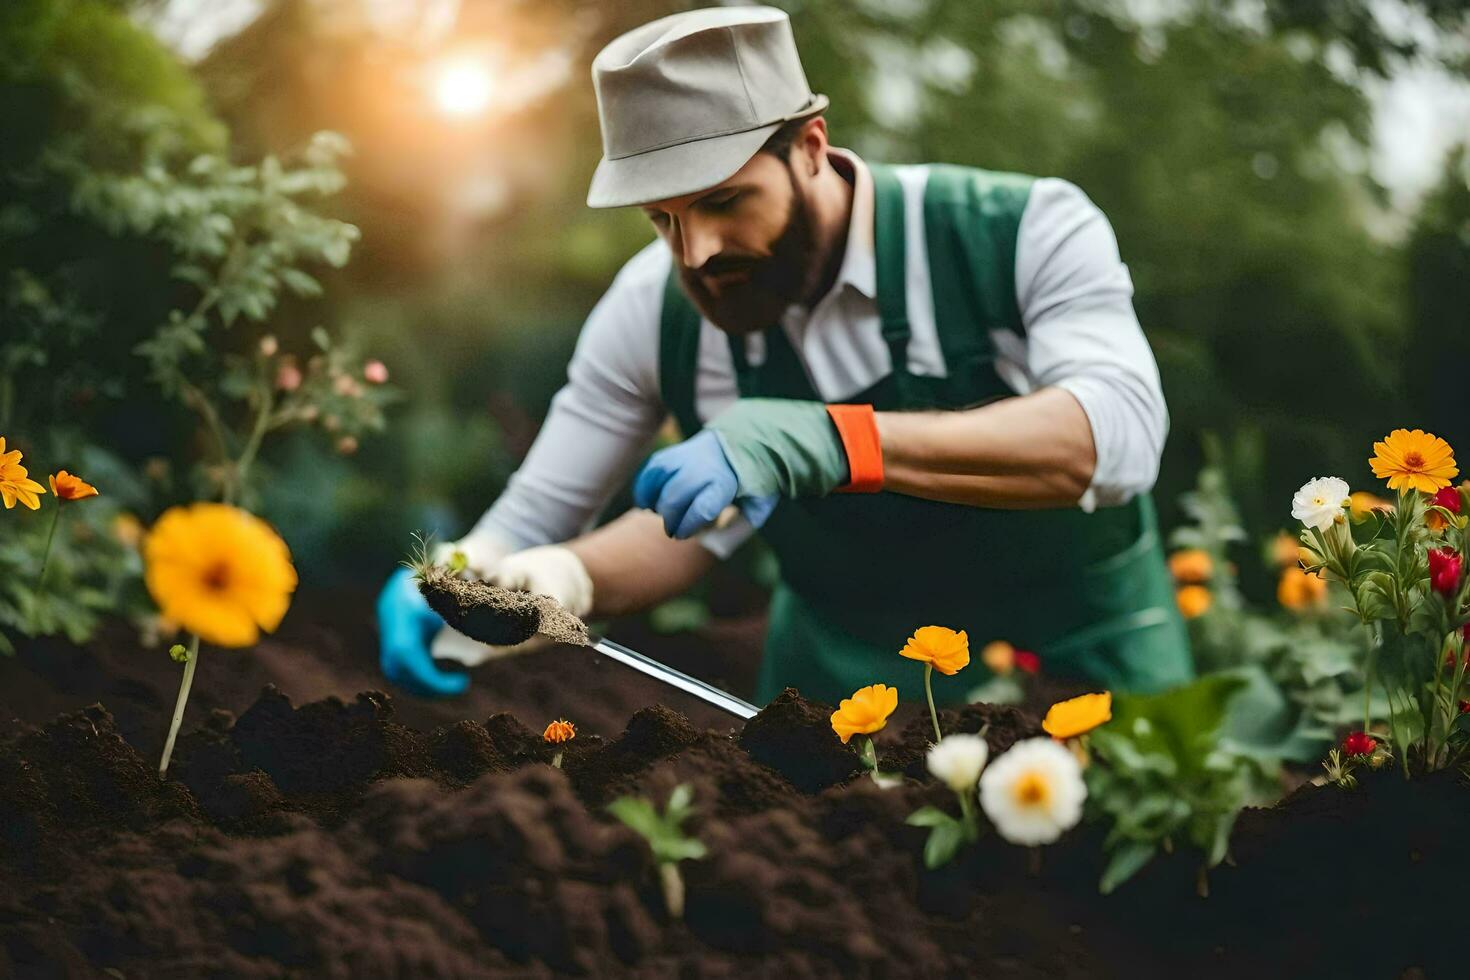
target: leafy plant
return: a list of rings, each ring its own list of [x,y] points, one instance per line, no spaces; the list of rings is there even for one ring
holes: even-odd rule
[[[1104,845],[1110,856],[1100,882],[1101,891],[1108,894],[1143,868],[1161,850],[1187,844],[1202,853],[1198,884],[1202,894],[1207,894],[1207,871],[1227,855],[1230,834],[1239,811],[1250,802],[1267,796],[1267,773],[1259,761],[1224,744],[1219,737],[1231,701],[1245,686],[1240,678],[1216,674],[1156,695],[1120,695],[1115,699],[1113,721],[1090,734],[1095,763],[1086,770],[1088,804],[1094,815],[1111,825]]]
[[[680,784],[672,791],[662,814],[648,799],[624,795],[608,805],[607,811],[646,840],[659,868],[660,881],[667,910],[672,918],[681,918],[684,910],[685,887],[677,865],[684,860],[698,860],[706,857],[707,849],[703,842],[684,833],[682,825],[693,814],[692,791],[688,784]]]

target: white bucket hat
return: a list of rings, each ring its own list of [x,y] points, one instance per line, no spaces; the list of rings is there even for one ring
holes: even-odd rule
[[[788,15],[765,5],[706,8],[668,16],[625,33],[608,44],[594,59],[592,69],[605,152],[589,186],[587,204],[595,209],[633,205],[685,195],[717,185],[739,171],[783,123],[820,113],[829,106],[826,96],[812,94],[799,59]]]

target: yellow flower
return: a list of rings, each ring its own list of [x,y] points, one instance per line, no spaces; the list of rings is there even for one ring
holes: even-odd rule
[[[900,652],[902,656],[930,664],[941,673],[952,676],[968,664],[970,660],[967,635],[963,630],[958,632],[942,626],[925,626],[916,631]]]
[[[558,719],[548,725],[543,734],[544,740],[549,743],[560,744],[572,740],[575,736],[575,725],[564,719]]]
[[[1459,473],[1451,448],[1443,439],[1419,429],[1412,430],[1396,429],[1383,441],[1374,443],[1375,454],[1369,461],[1376,477],[1387,480],[1390,489],[1408,488],[1431,494],[1444,487]]]
[[[63,470],[61,470],[47,478],[52,491],[60,500],[69,501],[75,501],[98,495],[98,491],[96,487],[87,483],[80,478]]]
[[[43,486],[28,478],[28,470],[20,464],[22,453],[18,450],[6,451],[6,438],[0,435],[0,496],[7,510],[12,509],[17,501],[33,511],[39,509],[39,495],[46,492]]]
[[[1082,695],[1071,699],[1053,704],[1049,709],[1042,723],[1043,730],[1056,739],[1063,740],[1084,734],[1103,724],[1111,719],[1112,696],[1109,692]]]
[[[286,545],[268,524],[244,511],[224,504],[200,503],[168,510],[157,521],[144,542],[145,583],[163,615],[212,644],[228,647],[243,647],[257,642],[261,630],[272,632],[284,616],[298,580]]]
[[[1178,589],[1176,593],[1176,600],[1181,612],[1186,619],[1194,619],[1206,613],[1211,607],[1213,600],[1211,592],[1203,586],[1197,585],[1187,585]]]
[[[1177,582],[1185,584],[1198,584],[1206,582],[1213,576],[1213,563],[1209,554],[1201,549],[1193,548],[1178,551],[1168,557],[1169,570]]]
[[[1288,567],[1283,570],[1278,584],[1277,597],[1280,604],[1287,609],[1296,610],[1325,606],[1327,599],[1328,583],[1320,574],[1307,572],[1298,567]]]
[[[871,734],[884,728],[888,718],[898,706],[898,689],[882,684],[878,684],[858,689],[851,698],[842,700],[839,707],[831,716],[831,725],[845,745],[854,734]]]
[[[1354,522],[1360,522],[1374,512],[1378,512],[1386,514],[1394,512],[1394,504],[1367,491],[1359,491],[1349,494],[1350,508],[1350,516]]]
[[[1016,652],[1014,646],[1008,642],[1001,640],[989,642],[982,650],[980,656],[982,663],[993,673],[997,675],[1007,675],[1014,669]]]

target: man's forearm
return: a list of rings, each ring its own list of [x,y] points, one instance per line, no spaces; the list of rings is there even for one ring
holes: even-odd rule
[[[697,539],[675,540],[668,537],[658,514],[647,511],[630,511],[606,525],[565,544],[580,558],[593,582],[594,617],[611,617],[643,610],[682,593],[696,582],[712,567],[716,559]]]
[[[961,411],[907,412],[881,412],[875,415],[882,446],[885,490],[931,499],[977,506],[1025,509],[1074,506],[1089,488],[1096,464],[1096,451],[1089,421],[1078,400],[1061,388],[1045,388],[1029,395],[1001,400],[979,408]]]

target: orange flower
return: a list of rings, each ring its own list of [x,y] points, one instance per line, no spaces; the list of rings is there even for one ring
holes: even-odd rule
[[[1056,739],[1063,740],[1082,735],[1103,724],[1111,719],[1112,697],[1110,691],[1083,695],[1053,704],[1048,711],[1042,723],[1043,730]]]
[[[1268,547],[1268,555],[1270,563],[1276,567],[1284,567],[1294,565],[1300,560],[1300,547],[1298,537],[1282,530],[1271,541]]]
[[[1366,491],[1357,491],[1349,495],[1350,517],[1355,522],[1360,522],[1375,512],[1390,514],[1394,511],[1395,507],[1393,503]]]
[[[1374,444],[1375,455],[1369,461],[1375,476],[1387,480],[1390,489],[1413,489],[1430,494],[1450,484],[1451,479],[1459,474],[1451,447],[1443,439],[1419,429],[1412,430],[1396,429],[1384,440]]]
[[[1211,607],[1213,600],[1211,592],[1203,586],[1197,585],[1187,585],[1178,589],[1176,593],[1176,600],[1181,612],[1186,619],[1194,619],[1206,613]]]
[[[62,501],[75,501],[98,495],[98,491],[96,487],[87,483],[80,478],[63,470],[47,478],[52,492]]]
[[[559,719],[549,723],[542,736],[547,743],[561,744],[571,740],[575,737],[575,725],[564,719]]]
[[[28,470],[20,464],[23,457],[19,450],[6,451],[6,438],[0,435],[0,498],[7,510],[12,509],[17,501],[33,511],[40,509],[39,495],[46,492],[43,486],[28,478]]]
[[[884,729],[888,718],[898,706],[898,689],[882,684],[877,684],[859,689],[851,698],[842,700],[839,707],[831,716],[832,728],[846,745],[854,734],[870,734]]]
[[[967,635],[964,631],[956,631],[940,626],[925,626],[916,631],[900,652],[903,657],[924,662],[945,675],[953,675],[968,664],[970,659]]]
[[[1192,548],[1178,551],[1169,556],[1168,562],[1169,570],[1177,582],[1184,584],[1198,584],[1206,582],[1213,576],[1213,562],[1210,555],[1202,549]]]
[[[1013,645],[1003,640],[997,640],[989,643],[982,649],[980,656],[982,663],[993,673],[997,675],[1007,675],[1015,668],[1016,651]]]
[[[1280,604],[1287,609],[1297,610],[1325,606],[1327,599],[1328,583],[1320,574],[1307,572],[1298,567],[1288,567],[1283,570],[1278,584],[1277,597]]]

